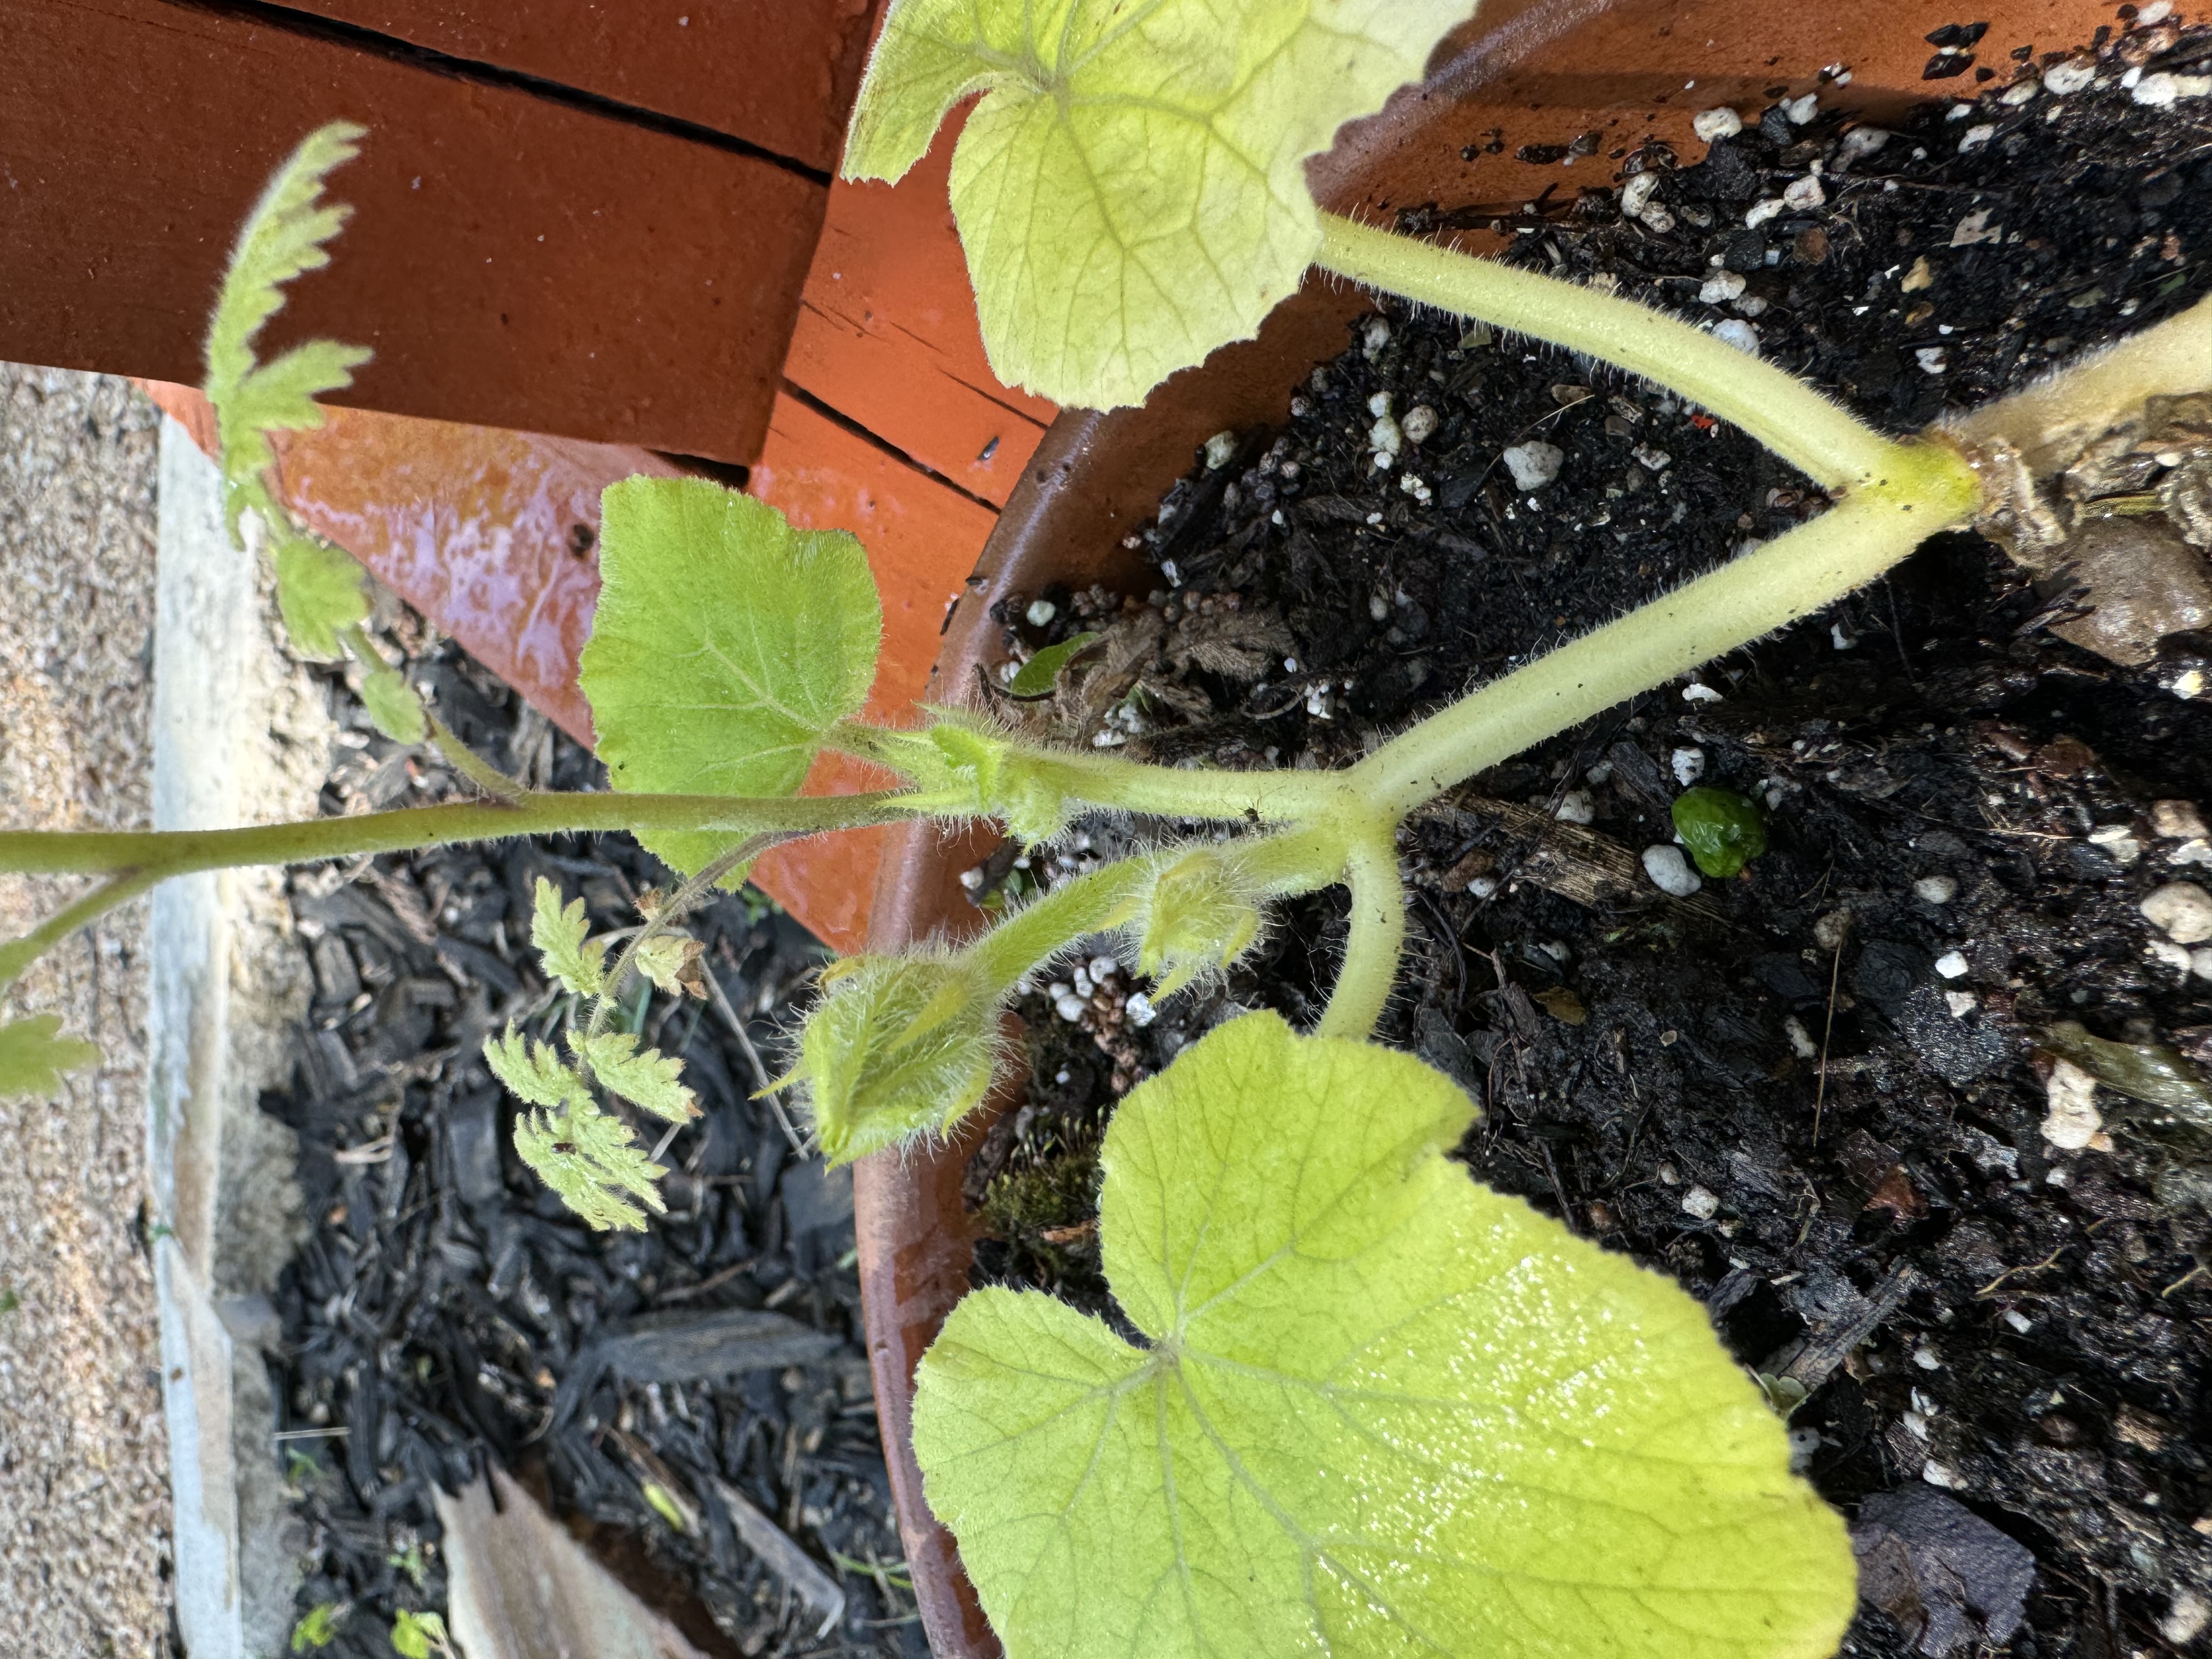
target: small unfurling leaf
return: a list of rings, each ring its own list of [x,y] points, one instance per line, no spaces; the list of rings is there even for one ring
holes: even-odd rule
[[[360,694],[364,706],[380,732],[395,742],[409,744],[422,743],[428,735],[428,718],[420,696],[401,672],[379,659],[364,661]]]
[[[61,1018],[54,1015],[42,1015],[0,1025],[0,1098],[52,1099],[59,1091],[63,1074],[97,1063],[101,1053],[95,1044],[60,1036]]]
[[[848,957],[823,976],[828,989],[802,1031],[800,1075],[807,1083],[815,1128],[823,1154],[834,1167],[887,1146],[946,1130],[984,1099],[998,1059],[997,1000],[975,966],[951,955]]]
[[[651,1048],[638,1052],[638,1037],[624,1031],[591,1035],[572,1032],[568,1039],[570,1047],[608,1091],[667,1121],[681,1122],[699,1115],[695,1094],[681,1083],[682,1061]]]
[[[643,1231],[644,1213],[628,1200],[634,1196],[658,1212],[665,1211],[656,1182],[666,1172],[636,1147],[629,1127],[601,1110],[586,1097],[572,1110],[556,1116],[545,1111],[526,1114],[516,1121],[514,1146],[525,1162],[571,1209],[594,1228]]]
[[[705,946],[697,940],[679,933],[660,933],[646,939],[637,949],[634,963],[660,990],[672,994],[684,994],[704,1000],[708,994],[702,963]]]
[[[367,619],[370,608],[360,565],[350,555],[317,537],[298,533],[280,526],[275,530],[271,559],[279,606],[289,641],[301,655],[326,661],[340,655],[339,632]]]
[[[556,1112],[594,1105],[585,1080],[562,1061],[551,1046],[531,1042],[509,1026],[503,1036],[488,1039],[483,1047],[485,1058],[495,1075],[518,1097],[530,1104]]]
[[[542,876],[536,882],[531,943],[539,953],[545,972],[574,994],[584,997],[598,996],[605,989],[605,944],[590,940],[586,902],[580,897],[562,907],[561,890]]]
[[[1229,850],[1196,847],[1162,866],[1140,899],[1138,971],[1159,980],[1156,994],[1164,996],[1181,989],[1200,975],[1225,969],[1257,940],[1262,917],[1260,887],[1244,872],[1237,859]]]

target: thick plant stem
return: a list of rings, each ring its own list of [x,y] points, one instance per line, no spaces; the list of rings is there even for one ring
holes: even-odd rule
[[[1407,902],[1392,830],[1381,828],[1352,843],[1346,871],[1351,901],[1350,923],[1343,964],[1328,1006],[1316,1030],[1316,1036],[1357,1040],[1370,1039],[1389,998],[1401,957],[1407,928]]]
[[[897,821],[911,814],[896,795],[878,793],[812,798],[756,799],[708,796],[532,793],[514,803],[455,805],[222,830],[130,832],[0,831],[0,872],[35,874],[126,873],[152,880],[205,870],[255,865],[291,864],[526,835],[608,832],[811,833]]]
[[[1342,779],[1325,772],[1171,768],[1128,761],[1107,754],[1042,747],[993,731],[987,740],[1001,752],[997,785],[1001,791],[1054,793],[1071,801],[1150,816],[1215,821],[1290,822],[1316,817],[1343,804]],[[949,817],[994,815],[1005,802],[979,797],[973,774],[946,779],[946,754],[931,741],[931,731],[960,731],[963,721],[955,714],[926,728],[884,728],[850,720],[836,727],[830,742],[842,751],[882,764],[915,780],[917,792],[911,799],[915,811]]]
[[[0,991],[12,984],[33,962],[73,932],[89,924],[152,887],[161,877],[128,872],[114,877],[46,921],[30,933],[0,948]]]
[[[1317,264],[1359,283],[1564,346],[1650,380],[1741,428],[1830,490],[1850,489],[1882,473],[1897,447],[1794,376],[1708,333],[1634,302],[1323,213],[1322,248]]]
[[[1978,483],[1966,463],[1946,446],[1929,444],[1898,450],[1900,465],[1814,520],[1506,676],[1401,735],[1352,769],[1349,781],[1370,807],[1401,817],[1449,787],[1607,709],[1825,606],[1865,583],[1912,551],[1925,538],[1969,519],[1979,499]]]

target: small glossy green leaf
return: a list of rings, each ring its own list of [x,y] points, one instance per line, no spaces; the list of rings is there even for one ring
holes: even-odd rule
[[[443,1618],[434,1612],[417,1613],[403,1609],[398,1613],[391,1635],[392,1648],[405,1659],[428,1659],[433,1651],[443,1651],[448,1644]]]
[[[1139,402],[1158,381],[1231,340],[1246,337],[1299,283],[1322,240],[1303,166],[1348,120],[1378,109],[1394,88],[1420,77],[1431,48],[1474,9],[1470,0],[902,0],[891,9],[865,78],[843,160],[847,177],[898,179],[923,155],[943,115],[965,97],[981,91],[955,150],[951,191],[990,358],[999,377],[1064,404],[1106,408]]]
[[[603,591],[580,670],[614,788],[623,791],[766,797],[794,793],[830,730],[860,710],[872,683],[882,624],[877,590],[859,542],[847,533],[795,531],[774,507],[705,480],[630,478],[605,490],[600,547]],[[697,832],[642,837],[650,850],[688,875],[734,844],[738,837]],[[734,889],[744,877],[737,870],[722,884]]]
[[[948,1523],[1009,1659],[1193,1659],[1201,1655],[1634,1659],[1811,1659],[1833,1652],[1854,1607],[1854,1565],[1841,1520],[1790,1471],[1785,1429],[1717,1340],[1701,1307],[1673,1283],[1571,1235],[1518,1200],[1477,1187],[1448,1156],[1474,1115],[1465,1095],[1413,1057],[1359,1043],[1295,1036],[1277,1016],[1260,1012],[1220,1027],[1124,1100],[1104,1140],[1101,1250],[1113,1292],[1145,1346],[1042,1293],[988,1288],[963,1300],[921,1364],[913,1434],[932,1509]]]
[[[638,1052],[638,1037],[628,1032],[607,1032],[594,1036],[571,1032],[569,1044],[605,1088],[665,1120],[682,1122],[699,1115],[695,1093],[681,1083],[682,1061],[651,1048]]]
[[[291,1633],[289,1648],[295,1655],[326,1648],[336,1638],[350,1609],[349,1605],[342,1603],[321,1603],[313,1607],[297,1620]]]
[[[1704,876],[1715,878],[1731,878],[1767,848],[1767,837],[1764,817],[1757,805],[1744,796],[1716,787],[1700,787],[1686,791],[1673,803],[1672,817],[1677,832]]]
[[[1042,647],[1023,665],[1007,687],[1014,696],[1021,697],[1039,697],[1051,692],[1066,666],[1103,636],[1092,630],[1076,634],[1064,641]]]
[[[0,1098],[51,1099],[59,1092],[63,1075],[99,1063],[101,1052],[94,1043],[59,1036],[62,1022],[58,1015],[36,1016],[0,1025]]]
[[[350,555],[318,538],[286,531],[277,534],[271,557],[281,615],[291,645],[302,655],[324,661],[340,655],[339,633],[366,620],[371,609],[361,566]]]
[[[546,974],[578,997],[597,997],[604,989],[605,944],[589,939],[590,927],[585,900],[578,898],[562,907],[561,890],[542,876],[535,883],[531,938]]]

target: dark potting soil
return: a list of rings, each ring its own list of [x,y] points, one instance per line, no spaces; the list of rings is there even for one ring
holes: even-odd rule
[[[263,1105],[299,1133],[299,1176],[313,1231],[281,1281],[281,1357],[270,1368],[288,1477],[306,1524],[309,1569],[297,1605],[351,1607],[330,1652],[385,1659],[398,1610],[444,1610],[446,1559],[433,1501],[498,1464],[708,1654],[914,1655],[927,1652],[906,1584],[876,1425],[853,1262],[852,1188],[796,1152],[769,1106],[749,1098],[761,1081],[727,1021],[772,1051],[778,1017],[823,958],[819,945],[757,895],[725,898],[690,920],[727,1007],[652,993],[628,1012],[647,1042],[681,1055],[704,1113],[665,1153],[667,1211],[641,1234],[592,1233],[521,1164],[512,1146],[514,1104],[482,1062],[481,1042],[511,1022],[550,1038],[564,1013],[528,945],[532,891],[541,874],[586,902],[597,929],[635,927],[639,891],[673,885],[670,873],[623,837],[574,837],[386,857],[298,874],[291,899],[317,983],[294,1087]],[[456,649],[441,646],[415,665],[446,718],[487,758],[541,787],[604,787],[598,763]],[[435,760],[373,734],[352,697],[338,695],[352,726],[323,805],[331,812],[443,799],[457,786]],[[748,1504],[844,1590],[847,1611],[833,1630],[741,1534],[735,1504]],[[658,1486],[684,1522],[677,1528],[646,1495]]]
[[[2212,1075],[2212,983],[2155,957],[2141,900],[2212,859],[2177,802],[2212,804],[2212,708],[2173,692],[2207,642],[2170,637],[2164,659],[2124,669],[2045,631],[2070,611],[1976,536],[1948,534],[1844,604],[1498,768],[1417,817],[1403,845],[1414,896],[1409,955],[1382,1035],[1453,1074],[1483,1107],[1461,1152],[1476,1176],[1682,1283],[1746,1365],[1775,1378],[1814,1485],[1852,1516],[1865,1598],[1847,1652],[1941,1654],[1980,1643],[2051,1658],[2178,1651],[2212,1609],[2212,1134],[2105,1087],[2102,1135],[2076,1152],[2044,1138],[2054,1027],[2173,1048],[2198,1086]],[[1553,350],[1386,304],[1300,392],[1291,423],[1177,483],[1141,540],[1162,575],[1150,597],[1057,591],[1009,600],[1000,617],[1018,656],[1082,629],[1104,633],[1049,704],[1003,708],[1074,742],[1239,767],[1345,764],[1412,718],[1811,516],[1820,493],[1745,437],[1649,386]],[[1664,229],[1622,219],[1619,188],[1547,192],[1506,257],[1674,308],[1751,325],[1762,352],[1900,433],[2180,308],[2212,288],[2212,103],[2146,107],[2116,82],[2127,70],[2194,75],[2212,61],[2212,31],[2128,25],[2126,8],[2086,91],[2005,94],[2068,57],[1976,48],[2002,75],[1903,120],[1877,149],[1844,116],[1770,111],[1692,166],[1652,149],[1618,160],[1656,172]],[[986,1276],[1043,1285],[1111,1316],[1095,1237],[1096,1149],[1115,1099],[1222,1018],[1261,1006],[1310,1024],[1332,983],[1345,910],[1337,893],[1290,905],[1247,963],[1145,1018],[1125,966],[1057,967],[1025,1001],[1032,1080],[969,1165]],[[1772,844],[1740,878],[1667,899],[1643,873],[1642,850],[1671,842],[1670,803],[1692,777],[1759,800]],[[1150,833],[1099,819],[1059,848],[987,865],[985,890],[1016,898]],[[1746,229],[1745,215],[1820,163],[1820,201]],[[1386,471],[1370,459],[1377,409],[1426,434]],[[1558,447],[1553,481],[1518,488],[1504,452],[1536,441]],[[1448,204],[1405,214],[1413,229],[1469,223]]]

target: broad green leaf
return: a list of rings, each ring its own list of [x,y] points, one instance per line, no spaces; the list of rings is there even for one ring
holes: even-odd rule
[[[597,997],[604,989],[605,944],[589,939],[590,927],[585,901],[580,897],[562,908],[561,890],[542,876],[535,884],[531,938],[532,945],[539,953],[544,971],[570,992],[580,997]]]
[[[594,1103],[586,1083],[561,1060],[552,1047],[520,1036],[510,1024],[503,1036],[487,1039],[483,1050],[491,1071],[509,1091],[528,1104],[556,1111],[593,1108]]]
[[[59,1092],[62,1075],[98,1063],[101,1054],[95,1043],[59,1036],[62,1022],[58,1015],[40,1015],[0,1025],[0,1098],[50,1099]]]
[[[947,1522],[1010,1659],[1226,1655],[1556,1656],[1824,1656],[1833,1651],[1854,1606],[1854,1569],[1841,1520],[1789,1472],[1785,1430],[1716,1339],[1701,1308],[1672,1283],[1573,1236],[1517,1200],[1480,1188],[1447,1156],[1474,1115],[1464,1095],[1413,1057],[1354,1042],[1297,1037],[1273,1013],[1222,1026],[1127,1097],[1107,1132],[1101,1222],[1103,1267],[1144,1347],[1044,1294],[989,1288],[964,1299],[921,1363],[913,1431],[932,1509]]]
[[[954,155],[951,191],[990,359],[999,377],[1063,404],[1104,409],[1139,402],[1156,384],[1229,341],[1252,337],[1268,312],[1295,289],[1322,242],[1303,162],[1328,146],[1342,123],[1377,110],[1395,88],[1419,77],[1432,46],[1474,10],[1474,0],[901,0],[891,9],[867,70],[843,157],[847,177],[897,179],[921,157],[945,113],[980,90]]]
[[[1007,687],[1014,696],[1021,697],[1041,697],[1053,690],[1061,672],[1073,659],[1099,640],[1100,634],[1085,630],[1059,643],[1041,648],[1023,665]]]
[[[628,1198],[639,1198],[658,1213],[665,1210],[656,1183],[665,1171],[635,1146],[630,1127],[588,1103],[557,1117],[544,1112],[527,1113],[517,1120],[514,1138],[516,1149],[526,1163],[568,1206],[594,1228],[643,1231],[644,1215]]]
[[[832,727],[860,710],[873,679],[882,625],[878,592],[860,544],[847,533],[795,531],[775,508],[705,480],[630,478],[605,491],[600,556],[603,588],[580,671],[613,787],[620,791],[768,797],[793,794]],[[641,836],[646,847],[678,870],[693,874],[738,839],[706,832]],[[723,885],[740,885],[744,872],[733,871]]]
[[[682,1061],[651,1048],[638,1052],[638,1037],[628,1032],[609,1032],[594,1036],[572,1032],[568,1038],[571,1047],[606,1090],[667,1121],[681,1122],[699,1115],[695,1093],[681,1083]]]
[[[366,620],[371,610],[362,568],[351,556],[320,538],[279,528],[271,556],[280,610],[290,643],[303,655],[326,661],[340,655],[339,633]]]

